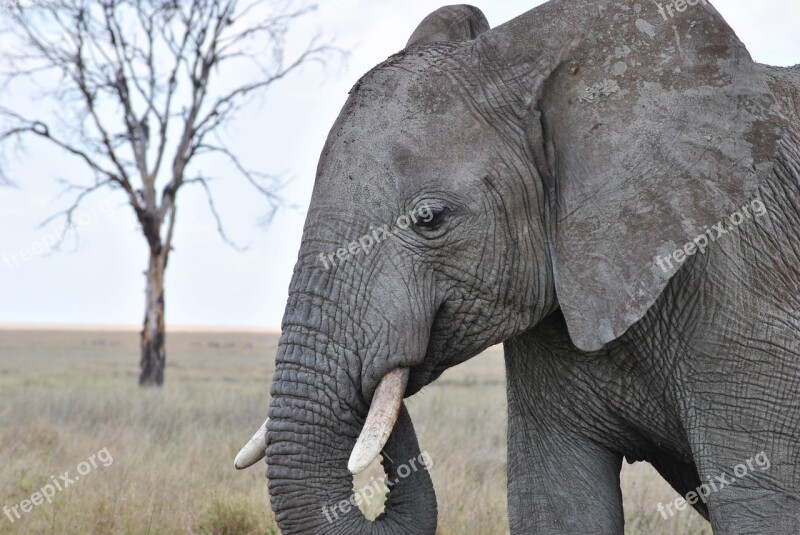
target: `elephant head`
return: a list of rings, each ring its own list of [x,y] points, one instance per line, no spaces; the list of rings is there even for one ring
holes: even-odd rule
[[[429,16],[414,33],[406,49],[372,70],[355,86],[323,149],[285,314],[272,387],[268,425],[255,436],[255,454],[245,452],[236,464],[248,464],[267,454],[270,497],[277,521],[285,534],[435,533],[436,504],[429,476],[423,468],[404,478],[393,477],[420,449],[402,398],[414,394],[448,368],[532,327],[560,306],[575,345],[593,351],[621,335],[647,311],[677,269],[661,270],[653,259],[715,222],[725,203],[746,198],[756,187],[773,154],[760,148],[775,134],[760,123],[769,106],[764,88],[753,87],[747,70],[755,68],[740,41],[718,24],[718,14],[709,6],[698,6],[693,18],[670,23],[699,37],[675,47],[673,32],[655,29],[660,17],[656,7],[622,1],[554,0],[492,31],[479,9],[452,5]],[[369,523],[355,507],[331,508],[351,498],[353,473],[381,454],[392,484],[384,515]]]

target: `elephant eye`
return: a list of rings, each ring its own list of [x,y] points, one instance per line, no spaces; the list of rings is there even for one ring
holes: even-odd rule
[[[434,230],[440,227],[445,220],[447,215],[451,211],[450,207],[443,203],[439,202],[424,202],[415,211],[415,220],[416,218],[415,228],[423,230]]]

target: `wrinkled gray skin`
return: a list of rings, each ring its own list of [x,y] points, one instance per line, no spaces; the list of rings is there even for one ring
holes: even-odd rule
[[[437,11],[422,23],[407,48],[370,72],[353,90],[323,152],[284,320],[267,428],[269,492],[283,534],[434,534],[438,512],[428,472],[419,470],[393,487],[383,517],[368,523],[356,508],[329,521],[321,510],[350,498],[353,487],[346,465],[380,379],[396,367],[411,367],[408,397],[452,367],[496,343],[505,342],[508,377],[509,513],[512,533],[623,533],[619,474],[622,460],[648,460],[682,494],[764,451],[771,465],[717,491],[695,509],[711,520],[716,534],[795,533],[800,519],[800,285],[800,71],[757,65],[716,10],[701,3],[665,21],[653,2],[554,0],[492,31],[478,9],[456,6]],[[665,273],[656,261],[703,233],[758,195],[769,214],[748,221]],[[326,270],[320,258],[427,205],[436,216]],[[420,450],[405,408],[384,451],[389,476]]]

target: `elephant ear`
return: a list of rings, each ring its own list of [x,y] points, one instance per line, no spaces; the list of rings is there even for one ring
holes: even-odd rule
[[[438,42],[466,41],[475,39],[482,33],[491,29],[488,21],[482,11],[475,7],[467,5],[454,5],[441,8],[427,16],[415,31],[407,44],[406,48]]]
[[[549,240],[558,301],[576,347],[594,351],[620,336],[645,315],[681,265],[675,260],[662,260],[709,231],[717,241],[737,239],[730,234],[717,237],[712,227],[721,222],[731,228],[728,217],[751,200],[770,169],[784,122],[759,69],[723,18],[705,1],[671,17],[654,2],[641,3],[553,0],[508,25],[491,31],[510,43],[502,53],[517,66],[511,74],[517,80],[523,71],[539,71],[526,77],[535,94],[530,105],[532,151],[549,199]],[[545,72],[536,67],[536,58],[556,58]],[[528,70],[518,58],[527,57]]]

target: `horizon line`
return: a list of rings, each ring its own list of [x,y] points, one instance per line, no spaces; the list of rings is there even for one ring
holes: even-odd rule
[[[136,332],[141,331],[143,325],[135,324],[93,324],[87,323],[83,324],[71,323],[27,322],[29,323],[0,323],[0,331],[69,331],[86,332],[91,331],[114,332]],[[166,326],[166,332],[207,332],[222,333],[226,332],[235,333],[239,332],[246,333],[257,333],[272,334],[281,332],[281,328],[271,327],[258,327],[245,325],[239,326],[211,325],[192,325],[177,324]]]

